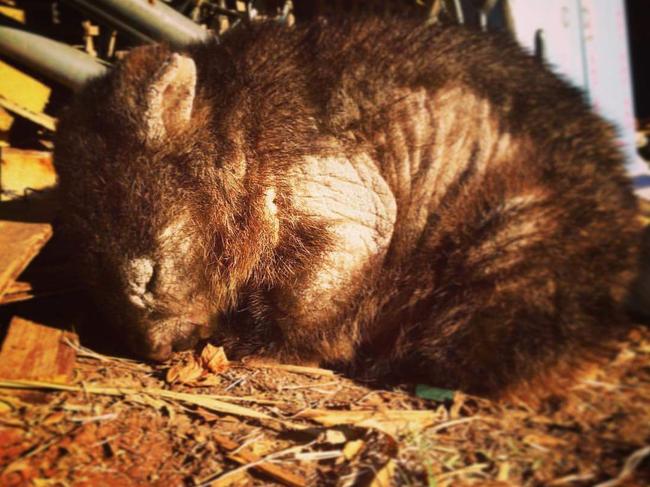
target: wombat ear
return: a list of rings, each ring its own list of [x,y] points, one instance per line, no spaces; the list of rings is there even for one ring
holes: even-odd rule
[[[145,99],[146,108],[145,113],[145,127],[148,139],[160,139],[165,137],[170,129],[174,127],[182,127],[190,121],[195,94],[196,80],[196,66],[192,58],[173,53],[163,65],[155,74],[146,90]]]

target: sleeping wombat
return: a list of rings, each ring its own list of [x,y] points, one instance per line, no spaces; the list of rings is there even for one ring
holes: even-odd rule
[[[64,203],[64,217],[85,278],[102,310],[135,352],[154,360],[166,360],[173,351],[194,346],[198,339],[210,337],[228,346],[230,355],[253,354],[289,362],[326,364],[373,374],[387,374],[488,395],[518,393],[543,380],[550,386],[562,384],[626,322],[620,304],[631,275],[639,233],[635,203],[611,127],[592,113],[580,94],[505,37],[403,20],[336,21],[329,19],[291,28],[270,22],[234,30],[221,40],[174,52],[163,46],[136,47],[110,74],[90,82],[61,119],[55,156]]]

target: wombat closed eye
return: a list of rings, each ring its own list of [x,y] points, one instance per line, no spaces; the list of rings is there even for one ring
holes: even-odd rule
[[[111,73],[88,84],[61,119],[55,155],[68,233],[73,240],[80,271],[101,309],[134,352],[158,361],[207,337],[228,345],[230,355],[256,354],[290,362],[317,363],[492,395],[522,390],[542,377],[553,387],[571,378],[585,360],[599,356],[605,342],[627,323],[620,304],[632,274],[639,232],[635,203],[611,127],[593,114],[579,93],[506,38],[451,27],[427,26],[412,21],[368,19],[343,22],[325,20],[290,28],[270,22],[230,31],[222,40],[174,52],[163,46],[136,47]]]

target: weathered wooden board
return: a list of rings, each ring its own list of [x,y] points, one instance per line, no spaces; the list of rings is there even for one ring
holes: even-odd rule
[[[242,465],[252,465],[252,469],[256,470],[269,476],[279,483],[292,487],[304,487],[308,485],[306,479],[286,468],[268,461],[264,462],[248,448],[241,448],[241,445],[226,437],[215,432],[213,438],[219,446],[228,452],[228,458]],[[213,485],[230,485],[230,483],[222,483],[217,480]]]
[[[0,300],[8,288],[36,255],[52,235],[52,228],[50,224],[42,223],[31,223],[7,221],[0,220]]]
[[[0,351],[0,378],[18,380],[34,380],[67,383],[71,380],[76,358],[76,351],[66,343],[66,338],[74,343],[78,341],[76,334],[58,329],[47,327],[15,316],[11,321],[7,335]]]
[[[5,201],[22,197],[30,190],[42,190],[52,188],[56,185],[56,175],[52,161],[52,152],[45,151],[25,150],[6,147],[0,149],[0,188],[2,192],[0,200]]]
[[[16,68],[0,60],[0,106],[7,110],[17,114],[51,130],[54,128],[54,119],[43,112],[50,98],[51,88]],[[0,113],[0,134],[4,135],[10,130],[14,118]],[[0,7],[0,14],[5,16],[7,7]]]
[[[33,298],[35,294],[31,283],[25,282],[15,281],[6,288],[4,295],[0,299],[0,305],[13,303],[28,300]]]
[[[32,299],[47,297],[78,291],[81,287],[77,279],[70,271],[67,264],[46,264],[41,262],[38,267],[32,266],[26,272],[22,273],[18,280],[10,284],[5,290],[4,294],[0,299],[0,306]]]

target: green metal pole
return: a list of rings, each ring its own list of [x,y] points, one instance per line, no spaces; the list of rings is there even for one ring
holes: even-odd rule
[[[108,68],[91,56],[75,49],[67,45],[27,31],[23,29],[0,24],[0,55],[23,65],[31,69],[35,72],[62,84],[74,90],[81,88],[88,79],[102,75]]]
[[[165,41],[175,47],[180,48],[194,42],[207,40],[212,34],[161,1],[152,2],[145,0],[65,0],[82,11],[95,17],[99,21],[104,21],[112,26],[129,34],[142,42]]]

